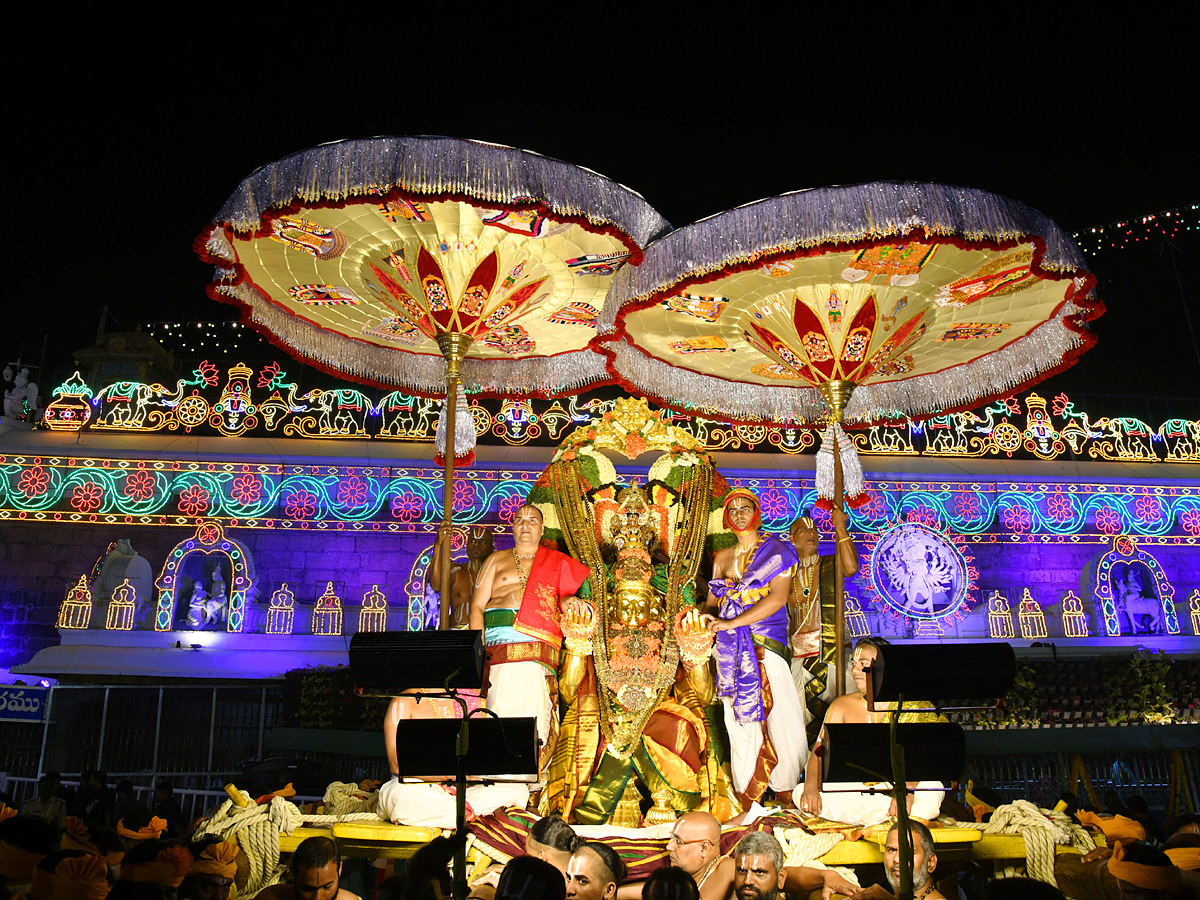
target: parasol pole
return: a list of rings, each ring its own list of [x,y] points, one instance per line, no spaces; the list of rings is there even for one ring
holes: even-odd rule
[[[444,412],[446,443],[444,454],[444,481],[443,524],[452,524],[452,496],[454,477],[456,413],[457,397],[460,380],[460,367],[473,338],[464,332],[440,332],[436,338],[440,350],[447,363],[447,394]],[[439,587],[441,599],[441,619],[446,618],[451,600],[451,540],[445,540],[441,550],[441,583]]]
[[[834,614],[835,650],[835,695],[840,696],[845,693],[845,653],[844,570],[841,556],[835,542],[835,610]],[[839,425],[843,422],[845,409],[856,386],[854,382],[846,380],[835,380],[819,384],[821,393],[830,411],[830,422]],[[832,504],[835,509],[842,510],[844,506],[843,471],[839,446],[833,446],[834,474],[834,487]]]

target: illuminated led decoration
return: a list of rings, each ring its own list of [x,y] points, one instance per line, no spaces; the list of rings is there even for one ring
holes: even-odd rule
[[[372,584],[370,590],[364,593],[358,621],[358,632],[381,632],[387,630],[387,607],[386,596],[379,590],[378,585]]]
[[[1013,639],[1015,634],[1009,601],[1000,590],[994,590],[988,600],[988,620],[989,636],[994,639]]]
[[[258,421],[255,415],[257,408],[252,401],[251,395],[250,380],[254,374],[253,370],[241,363],[229,369],[227,382],[218,401],[213,407],[209,418],[210,424],[224,435],[231,436],[238,436],[256,427]]]
[[[215,589],[223,595],[228,590],[226,631],[238,633],[242,630],[246,606],[256,593],[253,557],[241,542],[225,535],[223,526],[218,522],[206,518],[198,525],[194,536],[177,544],[169,554],[155,585],[158,595],[155,623],[155,631],[169,631],[175,629],[178,603],[181,598],[190,601],[196,594],[196,585],[208,577],[207,596],[214,597],[214,584],[219,577],[221,584]]]
[[[869,636],[870,632],[866,618],[857,599],[853,597],[845,597],[845,622],[847,633],[851,638],[856,639]]]
[[[334,591],[333,582],[328,582],[325,591],[317,600],[311,618],[311,633],[315,635],[322,635],[326,636],[339,635],[343,634],[343,611],[340,599]]]
[[[1193,205],[1143,215],[1127,221],[1119,221],[1087,229],[1071,235],[1082,251],[1093,255],[1103,250],[1122,250],[1142,244],[1153,242],[1158,244],[1165,240],[1173,240],[1178,238],[1182,230],[1195,230],[1200,227],[1198,220],[1199,205]]]
[[[1067,637],[1089,637],[1090,633],[1086,614],[1084,610],[1082,601],[1073,591],[1069,591],[1061,600],[1063,633]]]
[[[295,596],[289,588],[287,583],[283,583],[280,588],[272,594],[269,604],[266,633],[271,634],[292,634],[294,625],[295,605]]]
[[[257,404],[251,396],[252,371],[240,363],[229,368],[219,393],[220,368],[207,359],[173,388],[127,381],[109,386],[88,402],[91,392],[77,373],[54,392],[63,396],[49,405],[46,421],[49,428],[132,431],[208,430],[215,435],[232,436],[283,430],[288,436],[300,438],[350,438],[433,442],[441,403],[395,390],[377,400],[355,388],[310,391],[300,396],[276,361],[261,369],[255,383],[268,397]],[[920,424],[903,419],[848,432],[859,453],[971,457],[1010,457],[1021,451],[1043,459],[1055,459],[1067,452],[1118,461],[1156,459],[1200,464],[1200,420],[1169,419],[1156,427],[1132,417],[1091,420],[1061,392],[1049,401],[1032,392],[1023,399],[1008,397],[982,409],[935,416]],[[479,437],[489,434],[509,445],[521,445],[533,440],[557,439],[569,422],[583,422],[611,408],[612,399],[572,397],[566,407],[559,401],[470,398],[470,410]],[[815,443],[811,432],[788,424],[747,429],[725,422],[671,412],[672,423],[704,441],[706,450],[773,449],[793,455],[811,449]]]
[[[1200,589],[1194,589],[1188,599],[1189,604],[1191,624],[1194,635],[1200,636]]]
[[[428,568],[431,564],[433,544],[418,553],[411,569],[406,585],[405,630],[410,631],[423,630],[425,618],[424,598]]]
[[[1095,595],[1103,612],[1106,632],[1109,636],[1128,634],[1179,634],[1179,628],[1173,601],[1174,590],[1154,555],[1138,548],[1134,537],[1119,534],[1112,539],[1112,549],[1101,557],[1095,568]]]
[[[51,458],[0,454],[0,520],[194,527],[197,514],[230,528],[360,530],[426,534],[441,517],[443,471],[423,462],[404,467],[344,465],[276,464],[220,456],[183,460],[69,456]],[[997,476],[984,482],[867,479],[868,504],[850,513],[852,532],[877,536],[910,514],[952,528],[956,536],[977,544],[1009,540],[1051,542],[1068,537],[1072,542],[1109,545],[1115,533],[1133,534],[1143,542],[1200,545],[1200,487],[1193,482],[1141,481],[1135,486],[1081,481],[1011,480]],[[528,493],[537,472],[478,466],[459,475],[464,487],[456,489],[456,519],[465,525],[504,522],[505,503]],[[778,517],[763,511],[767,529],[786,531],[796,510],[814,506],[817,497],[811,478],[763,476],[748,480],[731,477],[730,482],[781,495]]]
[[[78,581],[66,594],[61,604],[56,627],[61,630],[68,629],[85,629],[89,627],[93,606],[92,597],[86,576],[81,575]]]
[[[136,606],[136,591],[126,578],[113,592],[108,608],[105,626],[107,630],[129,630],[133,629]]]
[[[1047,637],[1047,625],[1043,611],[1033,598],[1027,586],[1023,591],[1018,614],[1022,639],[1038,639]]]
[[[93,410],[89,401],[93,394],[92,390],[83,380],[80,374],[77,370],[72,376],[52,391],[53,400],[47,405],[43,417],[43,422],[48,429],[56,431],[80,431],[89,421]]]
[[[881,534],[868,536],[864,579],[873,590],[876,601],[895,616],[910,619],[916,624],[916,634],[933,636],[943,633],[941,623],[959,621],[969,611],[975,592],[978,573],[960,537],[924,522],[910,520],[896,523]]]

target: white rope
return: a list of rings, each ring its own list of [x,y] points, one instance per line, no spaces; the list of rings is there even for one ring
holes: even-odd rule
[[[250,871],[245,890],[239,894],[249,900],[267,886],[278,883],[283,873],[283,868],[280,864],[279,837],[281,833],[289,833],[302,824],[301,811],[295,805],[280,797],[274,797],[269,804],[258,806],[247,792],[240,791],[247,805],[240,807],[229,800],[222,804],[214,815],[200,824],[195,833],[197,838],[212,834],[226,840],[235,840],[245,852],[249,861]]]
[[[804,867],[835,871],[851,884],[861,887],[853,870],[845,867],[828,867],[819,860],[845,837],[841,832],[826,832],[811,834],[802,828],[775,828],[772,833],[782,846],[785,856],[785,867]]]
[[[980,829],[984,834],[1019,834],[1024,838],[1026,849],[1026,866],[1008,865],[996,869],[996,878],[1005,878],[1026,875],[1057,887],[1054,871],[1055,845],[1067,845],[1086,853],[1096,847],[1088,831],[1064,813],[1041,809],[1029,801],[1017,800],[1012,803],[997,807],[987,824],[959,822],[960,827]]]
[[[323,803],[326,814],[336,816],[357,813],[374,812],[377,800],[377,791],[364,791],[358,784],[338,782],[329,783],[323,798]]]

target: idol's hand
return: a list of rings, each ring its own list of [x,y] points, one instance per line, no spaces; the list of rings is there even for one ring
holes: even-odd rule
[[[707,620],[713,618],[702,613],[697,609],[693,607],[685,612],[680,621],[680,630],[683,636],[697,636],[708,632],[709,628]]]
[[[594,631],[596,623],[596,614],[593,606],[587,601],[572,597],[566,607],[562,628],[565,635],[582,638],[589,637]]]

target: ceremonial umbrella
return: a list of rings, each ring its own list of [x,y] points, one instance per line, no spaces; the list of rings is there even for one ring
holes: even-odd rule
[[[382,137],[325,144],[268,164],[244,179],[194,245],[200,256],[217,267],[209,295],[241,306],[246,320],[291,353],[326,371],[374,385],[399,386],[418,394],[446,396],[444,521],[451,522],[455,431],[474,442],[468,416],[455,416],[459,383],[472,391],[503,395],[566,394],[607,376],[601,356],[587,348],[611,278],[626,262],[640,263],[644,244],[670,227],[640,195],[592,171],[526,151],[479,142],[426,136]],[[443,558],[443,597],[449,594],[449,544]]]
[[[877,183],[816,189],[774,197],[722,213],[670,233],[648,246],[641,266],[617,273],[593,345],[607,355],[609,371],[623,386],[679,409],[741,421],[827,426],[817,465],[818,494],[823,505],[842,503],[842,455],[846,455],[846,497],[852,506],[865,500],[861,470],[840,425],[924,416],[967,407],[1022,389],[1073,363],[1095,340],[1084,324],[1104,311],[1078,249],[1051,220],[1023,204],[983,191],[923,183]],[[844,688],[842,570],[837,564],[836,681],[839,694]]]

